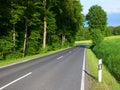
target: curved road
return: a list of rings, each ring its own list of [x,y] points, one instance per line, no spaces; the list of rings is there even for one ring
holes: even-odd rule
[[[83,64],[84,56],[84,52],[85,48],[83,47],[75,47],[50,55],[49,55],[42,57],[36,58],[32,60],[25,62],[20,63],[10,66],[2,68],[0,68],[0,90],[80,90],[82,89],[80,88],[85,86],[81,86]]]

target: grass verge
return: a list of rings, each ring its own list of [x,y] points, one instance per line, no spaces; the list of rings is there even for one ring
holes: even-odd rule
[[[109,72],[103,64],[102,68],[103,71],[102,74],[103,72],[102,77],[102,82],[100,83],[99,84],[97,79],[98,77],[98,67],[97,69],[98,64],[98,60],[94,54],[90,49],[87,49],[87,56],[88,68],[90,73],[89,74],[89,79],[88,77],[89,82],[88,80],[89,84],[89,90],[120,90],[120,85],[115,79]]]
[[[40,57],[51,54],[61,51],[66,49],[68,48],[64,48],[62,49],[57,50],[53,51],[50,51],[46,53],[39,54],[30,56],[23,57],[23,58],[14,59],[0,60],[0,67],[3,66],[5,66],[11,64],[20,62],[30,60],[34,58]]]

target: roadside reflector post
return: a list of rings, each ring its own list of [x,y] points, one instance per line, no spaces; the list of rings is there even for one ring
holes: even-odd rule
[[[102,80],[102,60],[101,58],[98,62],[98,82],[101,82]]]

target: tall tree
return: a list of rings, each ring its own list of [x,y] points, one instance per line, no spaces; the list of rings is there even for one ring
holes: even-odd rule
[[[88,22],[92,37],[92,38],[94,42],[93,43],[94,45],[98,43],[99,40],[99,44],[102,40],[104,35],[104,33],[107,23],[107,17],[106,13],[102,8],[101,6],[95,5],[93,6],[89,9],[88,15],[87,13],[86,18],[86,19]],[[95,39],[97,38],[100,40]],[[95,30],[97,31],[94,31]]]
[[[24,8],[25,9],[23,6],[19,5],[20,4],[13,0],[11,2],[11,16],[10,23],[12,24],[12,28],[13,32],[12,30],[13,34],[13,46],[14,48],[13,49],[15,52],[16,48],[16,35],[17,37],[16,33],[17,35],[16,29],[16,25],[21,19],[24,12]]]
[[[23,58],[26,54],[27,41],[29,30],[30,25],[31,27],[30,21],[31,23],[32,16],[33,10],[32,12],[33,4],[33,0],[25,0],[24,3],[24,7],[26,8],[24,12],[24,29],[25,27],[24,32],[24,37],[23,50]]]
[[[95,5],[91,7],[90,8],[88,14],[86,15],[86,19],[88,22],[90,28],[93,29],[101,29],[99,30],[104,31],[106,27],[107,23],[107,17],[106,13],[102,8],[101,6]]]
[[[61,44],[62,48],[64,46],[66,42],[73,43],[74,43],[74,36],[79,27],[82,22],[83,18],[82,17],[81,10],[82,12],[82,7],[79,1],[77,0],[61,0],[63,1],[59,1],[58,4],[58,10],[56,10],[57,14],[56,17],[58,29],[59,35],[61,35]]]

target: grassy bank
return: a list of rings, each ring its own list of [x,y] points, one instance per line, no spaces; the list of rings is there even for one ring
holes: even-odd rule
[[[53,51],[49,51],[49,52],[36,55],[28,56],[22,58],[14,59],[0,60],[0,66],[3,66],[11,64],[20,62],[33,59],[34,58],[40,57],[43,56],[54,53],[67,49],[68,48],[64,48],[62,49],[61,49]]]
[[[119,56],[120,52],[120,38],[115,38],[111,39],[105,40],[98,45],[95,46],[93,50],[97,56],[98,58],[102,58],[103,60],[103,62],[109,70],[120,83],[120,54]]]
[[[101,84],[100,82],[99,84],[97,80],[98,76],[98,69],[97,68],[98,64],[98,60],[94,54],[90,49],[87,49],[87,58],[89,73],[89,90],[120,90],[120,85],[115,79],[109,72],[103,64],[103,66],[102,70],[103,70],[102,78],[103,77]]]

